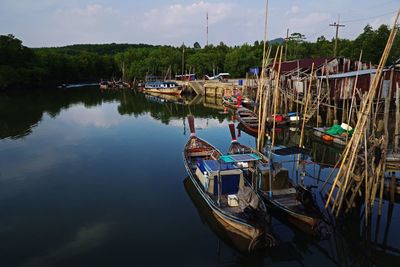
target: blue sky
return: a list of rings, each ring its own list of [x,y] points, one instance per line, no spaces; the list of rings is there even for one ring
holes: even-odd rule
[[[206,12],[209,12],[209,42],[215,44],[222,42],[231,45],[239,45],[263,39],[265,4],[264,0],[241,1],[237,0],[140,0],[30,0],[0,0],[0,34],[13,34],[30,47],[59,46],[80,43],[141,43],[179,45],[183,43],[190,45],[197,41],[203,46],[206,41]],[[327,25],[339,19],[347,26],[340,29],[340,37],[354,39],[369,22],[374,28],[382,24],[392,24],[396,11],[400,6],[400,0],[383,0],[379,1],[365,0],[302,0],[269,0],[268,39],[285,37],[287,27],[292,32],[301,32],[311,41],[322,35],[330,40],[334,35],[334,28]]]

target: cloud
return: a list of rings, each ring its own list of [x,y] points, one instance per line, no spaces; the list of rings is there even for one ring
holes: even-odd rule
[[[236,37],[238,32],[242,32],[244,37],[249,32],[257,32],[256,28],[258,24],[257,14],[261,16],[256,10],[241,7],[237,4],[220,2],[221,3],[210,3],[201,1],[199,2],[186,5],[178,4],[155,8],[145,12],[141,24],[143,28],[151,35],[170,43],[178,44],[185,40],[191,42],[199,41],[204,44],[206,37],[206,15],[208,11],[209,25],[209,38],[211,42],[218,43],[222,41],[228,42]],[[245,42],[245,38],[239,41]],[[235,34],[231,35],[232,31]]]
[[[300,7],[299,7],[295,5],[294,5],[292,6],[291,6],[289,10],[284,14],[288,15],[292,15],[297,14],[301,11]]]
[[[328,26],[331,20],[332,20],[332,16],[331,15],[327,13],[313,12],[314,13],[310,13],[305,16],[297,16],[289,19],[288,22],[288,26],[291,30],[291,32],[299,32],[305,34],[306,36],[314,33],[317,31],[321,31],[322,26]]]
[[[75,106],[70,108],[66,111],[60,114],[59,119],[69,124],[76,124],[85,126],[89,126],[101,128],[108,128],[119,125],[125,118],[120,116],[115,110],[114,104],[107,108],[103,105],[102,107],[97,107],[87,108],[83,106]]]
[[[83,227],[78,230],[75,235],[73,239],[57,248],[52,248],[47,254],[40,257],[34,258],[22,265],[24,266],[55,266],[60,263],[75,256],[78,256],[89,252],[93,250],[102,245],[107,239],[112,229],[113,225],[112,223],[106,223],[102,222],[87,227]]]

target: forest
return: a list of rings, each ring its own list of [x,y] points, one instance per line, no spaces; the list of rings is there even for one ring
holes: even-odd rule
[[[228,46],[222,42],[217,45],[211,44],[202,48],[197,41],[191,46],[183,45],[179,47],[142,44],[85,44],[60,47],[42,48],[31,48],[24,46],[21,40],[11,35],[0,35],[0,89],[13,88],[53,87],[62,83],[97,82],[101,79],[118,79],[122,77],[125,81],[129,82],[135,79],[143,79],[147,75],[164,76],[169,69],[172,75],[191,72],[199,78],[219,72],[229,72],[232,77],[244,77],[249,68],[260,66],[262,61],[263,41],[256,41],[252,44],[246,43],[240,46]],[[362,49],[362,61],[378,64],[390,32],[390,28],[386,25],[382,25],[375,30],[368,24],[354,40],[338,39],[338,56],[357,60]],[[302,33],[292,33],[286,42],[287,48],[286,60],[309,58],[331,57],[333,55],[334,39],[328,40],[322,35],[314,42],[309,42]],[[389,58],[389,65],[400,57],[400,35],[397,36]],[[278,46],[285,41],[281,38],[269,43],[273,55]]]

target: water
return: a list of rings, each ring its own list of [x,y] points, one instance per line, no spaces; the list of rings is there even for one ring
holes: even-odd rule
[[[275,218],[272,223],[274,233],[279,237],[280,243],[276,248],[252,254],[241,253],[215,222],[190,186],[182,160],[182,149],[189,136],[187,124],[184,119],[188,113],[196,116],[197,134],[225,152],[230,143],[228,125],[232,115],[205,106],[199,99],[181,100],[180,104],[168,103],[156,103],[133,91],[100,91],[96,88],[77,88],[0,94],[0,266],[311,266],[395,266],[400,264],[400,249],[399,232],[400,217],[398,204],[390,208],[385,200],[383,215],[380,221],[374,221],[370,229],[364,229],[356,216],[351,220],[339,224],[329,240],[318,240]],[[305,144],[312,150],[306,161],[306,184],[320,187],[338,156],[338,150],[314,143],[308,137]],[[280,144],[295,144],[299,134],[284,131],[277,136]],[[293,156],[277,158],[294,174]],[[239,142],[255,146],[255,138],[242,132]],[[323,168],[311,161],[324,162]],[[321,199],[317,193],[317,200],[322,205]],[[184,105],[189,102],[197,105]]]

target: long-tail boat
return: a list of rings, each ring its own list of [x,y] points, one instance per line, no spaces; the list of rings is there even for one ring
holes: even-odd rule
[[[183,88],[176,83],[177,82],[167,81],[148,81],[150,82],[146,82],[144,87],[143,92],[148,93],[158,93],[163,94],[180,95],[183,89]]]
[[[184,148],[183,155],[185,167],[191,180],[197,189],[198,193],[208,205],[216,219],[224,226],[227,231],[235,232],[245,238],[250,240],[249,251],[262,246],[273,246],[275,241],[272,236],[265,233],[267,211],[264,203],[248,182],[244,178],[241,168],[222,155],[218,149],[195,135],[194,118],[190,115],[188,118],[191,135]]]
[[[312,230],[317,230],[318,226],[324,221],[324,217],[314,200],[311,191],[300,185],[295,186],[289,177],[288,169],[282,168],[281,163],[273,162],[267,157],[261,153],[245,145],[239,143],[236,139],[235,129],[233,124],[229,125],[232,141],[228,151],[229,154],[234,154],[253,153],[257,154],[260,158],[253,166],[246,166],[247,179],[254,185],[256,183],[258,192],[264,200],[269,210],[279,213],[302,229],[304,228],[304,224],[308,225]],[[303,225],[297,225],[301,222]]]
[[[259,125],[258,115],[254,112],[249,109],[241,107],[237,109],[236,113],[236,117],[237,119],[241,124],[245,131],[251,133],[249,134],[258,136],[258,123]],[[290,124],[291,123],[296,123],[296,121],[292,121],[289,116],[285,115],[278,115],[278,113],[275,117],[276,122],[275,122],[277,127],[282,127]],[[266,118],[266,125],[267,127],[271,127],[275,116],[271,116]]]

